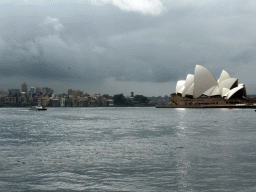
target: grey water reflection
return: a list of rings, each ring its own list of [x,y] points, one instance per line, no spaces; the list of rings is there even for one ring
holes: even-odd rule
[[[46,113],[39,113],[21,109],[7,109],[1,108],[0,113],[1,130],[0,135],[0,188],[4,191],[240,191],[254,191],[256,175],[255,124],[255,112],[251,110],[241,110],[205,109],[201,110],[189,109],[124,108],[49,108]]]
[[[181,109],[175,109],[178,115],[178,119],[179,121],[177,126],[176,127],[177,132],[176,135],[180,142],[180,145],[176,147],[177,153],[176,152],[177,165],[176,167],[179,178],[177,184],[178,190],[182,190],[186,189],[190,190],[191,185],[189,182],[189,178],[190,160],[188,157],[188,150],[187,145],[188,147],[187,140],[188,140],[187,135],[187,129],[188,129],[186,121],[187,117],[186,113],[189,111],[184,108],[179,108]]]

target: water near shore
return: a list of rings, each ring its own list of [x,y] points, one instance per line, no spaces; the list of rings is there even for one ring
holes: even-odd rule
[[[244,191],[256,191],[256,112],[252,109],[168,109],[146,108],[50,108],[46,111],[30,111],[24,108],[0,108],[0,191],[148,191]]]

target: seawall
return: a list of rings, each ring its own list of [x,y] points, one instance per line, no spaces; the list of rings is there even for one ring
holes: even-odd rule
[[[157,105],[156,108],[249,108],[256,109],[256,105]]]

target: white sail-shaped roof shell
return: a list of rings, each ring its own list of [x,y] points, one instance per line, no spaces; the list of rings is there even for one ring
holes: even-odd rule
[[[223,88],[226,88],[231,89],[231,87],[235,84],[233,83],[237,83],[235,82],[239,80],[235,78],[231,78],[224,80],[219,83],[219,89],[222,96],[222,92]]]
[[[194,82],[194,90],[193,97],[196,98],[200,97],[202,94],[212,87],[216,86],[217,84],[217,82],[215,78],[211,73],[210,71],[203,67],[199,65],[196,65],[195,69]]]
[[[190,74],[188,74],[184,85],[185,87],[182,94],[182,97],[185,97],[186,93],[194,82],[194,75]]]
[[[181,92],[179,91],[184,87],[185,83],[185,80],[181,80],[177,82],[176,87],[176,94]]]
[[[180,94],[182,95],[184,91],[185,86],[184,86],[179,90],[176,92]]]
[[[231,78],[229,74],[224,70],[223,70],[220,76],[220,77],[217,82],[219,83],[223,81],[224,80]]]
[[[225,88],[223,88],[222,93],[222,97],[227,96],[227,95],[230,90],[231,89]]]
[[[210,95],[211,96],[216,96],[220,95],[219,87],[220,86],[216,85]]]
[[[187,95],[193,96],[194,88],[194,82],[186,92],[186,96]]]
[[[205,92],[203,94],[207,96],[211,96],[212,91],[217,87],[215,86],[212,87]]]
[[[193,98],[197,98],[201,96],[201,95],[212,96],[221,96],[227,99],[230,99],[233,95],[239,91],[238,97],[245,96],[246,96],[246,89],[244,84],[238,84],[238,79],[234,78],[230,78],[230,76],[224,69],[222,72],[217,82],[215,78],[210,71],[203,67],[199,65],[196,65],[195,69],[195,73],[194,75],[190,74],[188,74],[186,80],[181,80],[177,82],[176,89],[176,94],[182,95],[182,97],[184,97],[189,96],[189,97],[193,96]],[[240,90],[243,89],[242,91]]]
[[[234,94],[244,88],[241,86],[239,87],[237,87],[232,89],[228,92],[227,97],[226,99],[230,99]]]

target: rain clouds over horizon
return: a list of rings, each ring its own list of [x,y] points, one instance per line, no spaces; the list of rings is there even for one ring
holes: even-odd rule
[[[180,1],[176,0],[90,0],[86,1],[78,0],[58,0],[52,1],[44,0],[1,0],[0,5],[0,57],[0,73],[1,77],[0,89],[19,88],[24,81],[30,86],[37,87],[47,86],[54,89],[56,93],[67,92],[67,89],[79,89],[89,93],[107,93],[112,95],[120,93],[127,95],[132,91],[136,94],[142,94],[148,96],[169,95],[175,91],[176,81],[186,78],[186,74],[193,73],[196,64],[202,65],[211,71],[217,79],[224,68],[233,77],[238,78],[239,83],[245,83],[249,95],[256,92],[256,49],[255,32],[256,2],[251,0],[246,1],[238,0],[193,1],[187,0]]]

